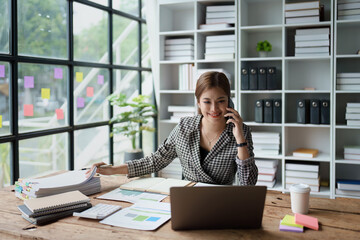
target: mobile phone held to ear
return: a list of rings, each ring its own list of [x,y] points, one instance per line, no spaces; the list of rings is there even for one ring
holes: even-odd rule
[[[229,108],[233,108],[234,110],[234,104],[231,98],[229,96],[228,101],[228,106]]]

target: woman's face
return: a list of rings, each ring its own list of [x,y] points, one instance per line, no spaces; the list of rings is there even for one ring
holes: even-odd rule
[[[224,121],[224,116],[227,112],[226,108],[228,105],[228,97],[224,91],[220,88],[216,87],[215,88],[211,88],[204,91],[200,97],[198,103],[201,113],[206,120],[213,122],[220,121]]]

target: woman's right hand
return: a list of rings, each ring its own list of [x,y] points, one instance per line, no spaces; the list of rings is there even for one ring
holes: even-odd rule
[[[89,169],[86,173],[87,176],[93,171],[94,167],[97,167],[96,172],[97,173],[104,175],[111,175],[116,174],[115,169],[113,166],[111,166],[104,168],[99,167],[103,165],[107,165],[107,164],[103,162],[98,162],[100,163],[96,163],[92,165],[91,169]]]

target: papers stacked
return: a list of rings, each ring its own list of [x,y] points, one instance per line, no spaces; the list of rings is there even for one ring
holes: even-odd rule
[[[230,59],[235,59],[235,37],[234,33],[229,35],[220,35],[208,36],[206,37],[205,50],[205,59],[208,60]]]
[[[275,187],[274,186],[276,182],[276,175],[278,164],[278,160],[263,160],[257,159],[256,158],[255,163],[258,168],[258,180],[256,184],[257,185],[267,186],[269,188]]]
[[[338,11],[338,20],[353,20],[360,19],[360,1],[356,0],[357,1],[351,0],[338,0],[337,3],[338,3],[337,7]]]
[[[182,61],[186,61],[194,59],[194,40],[191,38],[172,38],[170,39],[166,39],[165,42],[165,60]]]
[[[336,194],[343,195],[349,195],[356,196],[360,196],[360,180],[342,180],[338,179],[337,181],[337,185]]]
[[[346,110],[345,118],[348,126],[360,126],[360,103],[347,103]]]
[[[320,1],[313,1],[309,2],[305,2],[289,3],[285,3],[285,20],[286,24],[303,23],[309,23],[320,22]]]
[[[202,24],[198,27],[201,29],[222,29],[227,28],[234,27],[235,22],[236,18],[235,19],[236,14],[234,5],[219,5],[215,6],[206,6],[206,24]]]
[[[360,72],[350,72],[346,73],[337,73],[336,89],[339,90],[347,90],[349,91],[360,90]]]
[[[308,184],[311,190],[311,192],[319,192],[320,188],[319,166],[319,162],[310,163],[312,162],[305,162],[293,161],[295,162],[288,161],[285,165],[286,188],[287,189],[289,189],[291,185],[303,183],[304,184]]]
[[[175,122],[179,122],[182,117],[195,116],[195,107],[193,106],[177,106],[169,105],[168,108],[168,112],[172,112],[173,113],[171,117],[170,116],[170,120]]]
[[[275,155],[279,155],[280,151],[280,134],[276,132],[252,132],[252,136],[254,151],[255,156],[260,156]]]
[[[344,146],[344,159],[347,160],[360,160],[360,146]]]
[[[316,56],[329,56],[330,50],[329,51],[330,41],[330,28],[312,28],[310,29],[296,29],[295,40],[295,56],[309,56],[307,55]]]

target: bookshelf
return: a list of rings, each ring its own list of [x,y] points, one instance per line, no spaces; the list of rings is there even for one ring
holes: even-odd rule
[[[351,127],[346,125],[345,114],[345,107],[347,102],[360,102],[360,91],[356,90],[349,91],[341,90],[336,90],[336,73],[345,72],[359,72],[360,55],[356,55],[354,49],[360,48],[357,44],[360,40],[360,31],[353,31],[360,28],[360,20],[337,20],[337,0],[319,0],[324,7],[324,17],[320,22],[312,23],[285,24],[285,4],[300,2],[300,0],[258,0],[220,1],[192,0],[188,1],[159,1],[159,8],[160,16],[159,51],[160,58],[159,67],[160,72],[159,83],[160,102],[158,100],[159,116],[159,142],[163,141],[175,126],[177,122],[169,120],[170,116],[167,110],[168,105],[180,105],[197,106],[193,90],[184,91],[178,89],[178,65],[185,63],[194,64],[194,69],[215,68],[223,68],[231,74],[232,93],[236,108],[240,113],[245,123],[251,127],[253,132],[276,132],[280,134],[280,155],[256,155],[260,159],[275,159],[279,160],[276,185],[271,189],[286,192],[285,164],[290,161],[305,161],[319,163],[321,180],[328,180],[329,186],[321,186],[319,192],[312,192],[311,195],[332,198],[345,196],[335,194],[337,178],[342,178],[349,172],[354,179],[360,179],[360,161],[345,161],[342,154],[344,145],[360,145],[360,127]],[[330,46],[329,55],[317,55],[295,56],[295,40],[296,30],[309,28],[328,28],[330,36]],[[276,67],[279,88],[275,90],[241,90],[241,69],[250,67]],[[330,101],[330,124],[297,124],[297,99],[318,99]],[[237,12],[236,22],[233,28],[210,30],[199,29],[199,24],[205,23],[206,6],[234,4]],[[235,34],[236,39],[235,60],[208,60],[204,59],[206,37],[216,35],[226,35]],[[194,59],[187,61],[166,61],[163,57],[164,40],[175,36],[191,36],[194,40]],[[281,99],[281,123],[261,123],[255,122],[255,102],[259,99]],[[317,157],[311,159],[292,157],[292,151],[300,147],[320,149]],[[267,39],[272,45],[272,50],[267,57],[259,57],[256,51],[256,43]],[[177,21],[179,14],[185,21]],[[181,177],[181,169],[178,170],[177,175]],[[175,172],[172,165],[170,173]],[[310,87],[314,90],[305,90]],[[164,174],[168,176],[165,168]],[[163,21],[169,17],[169,21]]]

